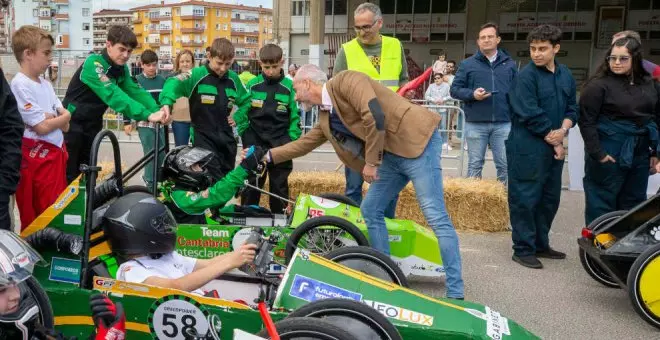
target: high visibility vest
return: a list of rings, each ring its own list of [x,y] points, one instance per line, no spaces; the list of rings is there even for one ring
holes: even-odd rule
[[[380,83],[396,92],[399,88],[399,80],[402,67],[401,48],[401,44],[398,39],[386,36],[382,36],[382,44],[380,60],[380,74],[373,65],[364,51],[358,42],[356,38],[342,45],[346,58],[348,70],[358,71],[366,74],[373,79],[379,81]]]

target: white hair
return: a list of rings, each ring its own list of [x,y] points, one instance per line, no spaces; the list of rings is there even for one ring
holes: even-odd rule
[[[379,6],[373,3],[366,2],[359,5],[354,12],[354,16],[356,16],[364,12],[365,11],[369,11],[373,13],[374,15],[374,21],[381,19],[382,19],[382,12]]]
[[[313,64],[307,64],[302,66],[298,69],[293,81],[299,81],[308,79],[315,83],[320,85],[326,83],[328,80],[327,74],[318,66]]]

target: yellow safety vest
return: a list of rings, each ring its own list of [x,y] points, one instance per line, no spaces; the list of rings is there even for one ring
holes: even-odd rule
[[[398,39],[386,36],[382,36],[382,44],[380,60],[380,75],[373,65],[364,51],[356,39],[354,39],[342,45],[346,57],[347,69],[361,72],[366,74],[376,81],[377,79],[380,83],[396,92],[399,88],[399,79],[402,68],[401,49],[401,44]]]

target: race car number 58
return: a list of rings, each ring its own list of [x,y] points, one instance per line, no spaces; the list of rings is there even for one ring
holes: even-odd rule
[[[155,302],[151,309],[149,320],[151,331],[155,339],[171,339],[182,340],[206,335],[209,329],[208,320],[208,312],[202,310],[202,306],[188,297],[174,295],[172,296],[167,296],[162,299]]]

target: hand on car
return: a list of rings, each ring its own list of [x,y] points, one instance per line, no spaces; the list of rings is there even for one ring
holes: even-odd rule
[[[479,101],[483,100],[491,96],[491,93],[486,92],[486,90],[485,89],[480,87],[481,88],[477,88],[473,93],[474,98]]]
[[[253,244],[243,244],[240,248],[230,253],[229,258],[232,264],[236,268],[241,266],[244,264],[253,262],[255,258],[256,253],[257,245]]]

